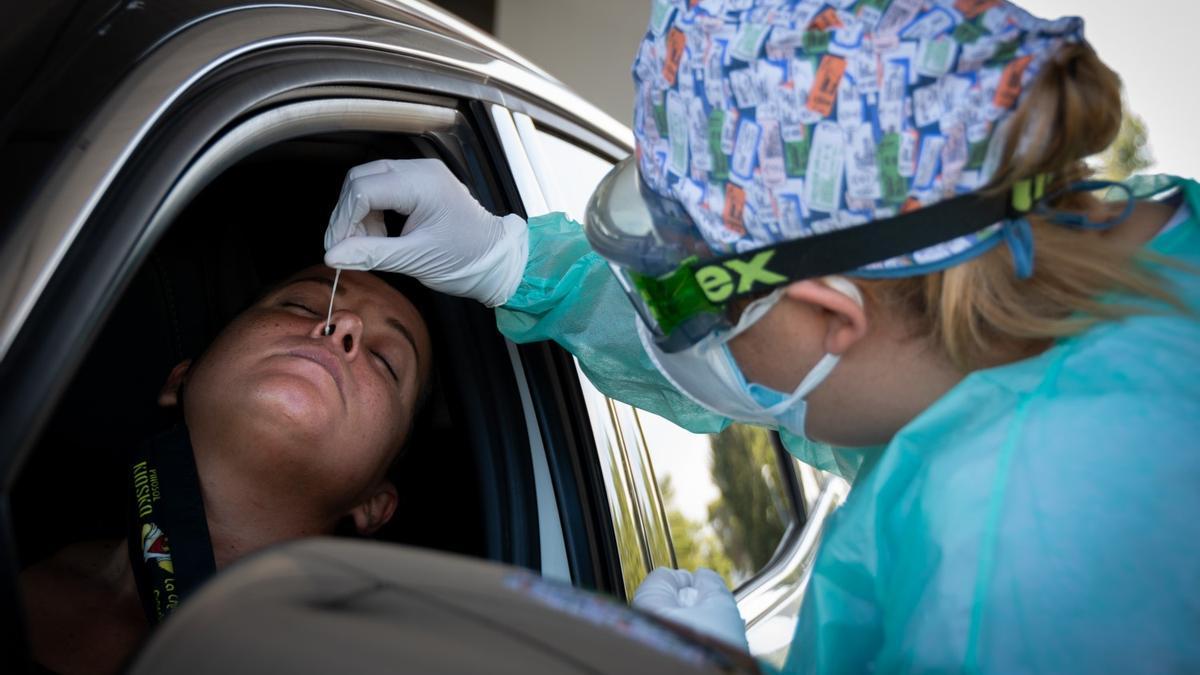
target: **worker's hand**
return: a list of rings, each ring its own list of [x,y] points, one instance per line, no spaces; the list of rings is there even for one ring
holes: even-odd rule
[[[361,270],[383,270],[411,276],[433,290],[456,296],[472,298],[490,307],[505,304],[520,283],[528,255],[528,232],[526,222],[516,215],[498,217],[485,210],[440,160],[433,159],[377,160],[349,170],[325,235],[325,263],[331,267]],[[401,236],[387,237],[383,216],[385,209],[409,215]]]
[[[634,607],[659,617],[685,626],[697,632],[717,639],[749,652],[744,621],[740,615],[733,595],[719,575],[710,569],[701,568],[694,572],[661,567],[651,572],[637,589],[632,603]]]

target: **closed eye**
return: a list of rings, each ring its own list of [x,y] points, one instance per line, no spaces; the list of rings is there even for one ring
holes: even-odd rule
[[[307,306],[303,304],[291,301],[286,301],[282,303],[282,306],[287,307],[293,307],[298,308],[312,315],[317,316],[318,312]]]
[[[398,376],[389,362],[383,355],[376,351],[371,350],[371,354],[380,361],[387,370],[394,381],[399,382]]]

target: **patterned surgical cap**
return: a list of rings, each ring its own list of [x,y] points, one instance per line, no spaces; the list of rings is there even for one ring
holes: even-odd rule
[[[654,0],[649,27],[633,66],[636,95],[634,124],[641,176],[653,194],[681,203],[714,253],[740,252],[893,216],[984,187],[995,171],[1007,123],[1032,79],[1063,44],[1082,41],[1083,21],[1075,16],[1047,22],[1004,0]],[[863,268],[859,273],[889,276],[912,274],[942,268],[992,247],[1001,236],[1001,222],[971,235]]]

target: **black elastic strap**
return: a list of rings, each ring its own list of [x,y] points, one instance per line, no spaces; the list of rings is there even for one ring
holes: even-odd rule
[[[725,267],[732,261],[748,263],[766,250],[774,251],[769,263],[769,271],[786,279],[735,289],[728,298],[758,294],[767,288],[807,279],[842,273],[911,253],[979,231],[991,225],[1021,215],[1012,207],[1011,194],[1005,193],[988,196],[977,193],[966,194],[906,213],[828,233],[795,239],[772,246],[707,260],[693,266],[694,271],[715,266]]]
[[[132,569],[147,620],[153,625],[164,619],[216,571],[214,558],[194,456],[187,428],[181,424],[141,445],[135,453],[130,465],[130,495],[131,513],[128,543]]]

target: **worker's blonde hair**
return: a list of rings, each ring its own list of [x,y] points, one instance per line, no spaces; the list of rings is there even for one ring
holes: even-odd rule
[[[1141,258],[1140,247],[1105,237],[1102,233],[1073,230],[1030,215],[1034,244],[1034,265],[1032,278],[1018,279],[1009,247],[1000,245],[973,260],[936,273],[903,279],[858,281],[869,301],[890,307],[911,318],[917,334],[932,338],[956,367],[966,372],[1041,352],[1055,338],[1076,334],[1102,321],[1122,318],[1138,311],[1131,306],[1101,302],[1100,296],[1114,292],[1159,299],[1180,308],[1179,302]],[[1052,175],[1048,193],[1087,176],[1090,172],[1083,159],[1106,149],[1119,131],[1122,115],[1120,80],[1085,42],[1066,46],[1045,64],[1013,116],[997,171],[987,189],[1007,192],[1017,181],[1041,174]],[[1069,193],[1053,205],[1057,210],[1103,212],[1106,207],[1090,194]]]

